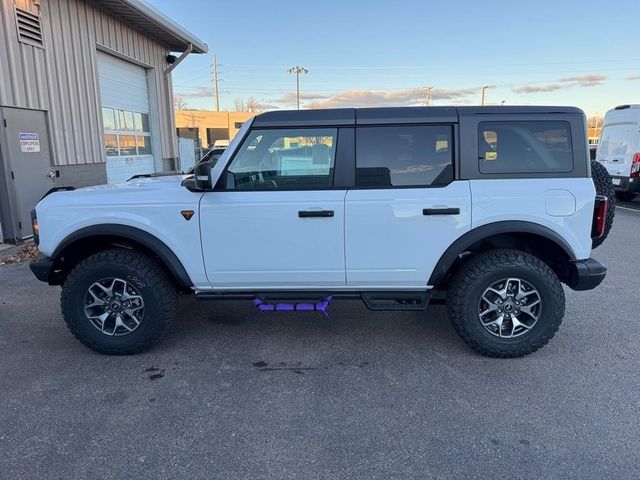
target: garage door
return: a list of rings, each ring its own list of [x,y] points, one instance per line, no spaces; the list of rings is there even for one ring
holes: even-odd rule
[[[146,69],[102,52],[98,52],[98,68],[107,163],[107,179],[109,183],[116,183],[128,180],[134,175],[154,172],[154,161],[151,138],[149,98]]]

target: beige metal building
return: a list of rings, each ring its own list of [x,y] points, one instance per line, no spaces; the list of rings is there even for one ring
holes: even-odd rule
[[[216,140],[232,140],[244,122],[257,114],[254,112],[239,112],[196,110],[178,110],[176,113],[176,125],[179,137],[198,139],[200,147],[211,147]]]
[[[205,53],[208,46],[142,0],[0,0],[0,241],[17,241],[30,234],[29,212],[44,193],[54,186],[84,186],[126,180],[133,175],[176,168],[175,124],[172,99],[171,71],[188,53]]]

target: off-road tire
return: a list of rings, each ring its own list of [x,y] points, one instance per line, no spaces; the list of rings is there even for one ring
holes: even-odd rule
[[[64,319],[69,329],[78,340],[86,346],[99,353],[111,355],[129,355],[143,352],[159,341],[167,330],[175,315],[177,304],[177,290],[172,278],[154,259],[143,252],[119,248],[102,251],[91,256],[80,262],[71,272],[64,283],[61,296],[61,306]],[[145,312],[143,320],[133,332],[122,336],[108,336],[98,330],[85,316],[84,309],[86,292],[93,283],[105,277],[113,277],[126,278],[136,286],[144,301]]]
[[[635,199],[635,194],[631,192],[615,192],[615,196],[617,200],[628,202],[633,201],[634,197]]]
[[[455,329],[464,342],[477,352],[486,356],[503,358],[520,357],[536,351],[546,344],[555,334],[563,319],[565,307],[565,298],[562,286],[555,273],[543,262],[535,256],[516,250],[500,249],[480,253],[472,257],[460,267],[449,283],[447,304],[450,319]],[[479,303],[484,290],[495,282],[505,278],[522,278],[538,290],[542,302],[539,320],[530,330],[517,338],[499,338],[489,333],[481,323],[478,314]]]
[[[606,239],[612,227],[615,214],[616,200],[617,196],[613,185],[611,177],[605,167],[599,161],[591,161],[591,165],[592,179],[594,183],[597,195],[602,195],[608,197],[608,209],[604,233],[602,237],[592,240],[592,248],[594,249],[600,246]]]

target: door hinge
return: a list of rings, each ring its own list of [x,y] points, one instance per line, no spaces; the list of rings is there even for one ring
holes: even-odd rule
[[[11,170],[11,179],[14,180],[15,179],[14,174],[13,170],[12,172]]]
[[[3,123],[4,127],[7,127],[7,123],[6,119],[3,119]]]
[[[18,223],[18,226],[21,231],[22,229],[22,225],[20,220]]]

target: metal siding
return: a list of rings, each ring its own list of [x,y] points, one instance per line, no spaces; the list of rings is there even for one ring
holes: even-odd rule
[[[17,42],[13,5],[37,13],[33,0],[2,0],[0,5],[0,105],[48,110],[53,158],[56,165],[70,165],[105,162],[102,139],[96,53],[98,44],[149,66],[153,69],[156,91],[150,91],[151,101],[158,104],[158,125],[162,158],[176,158],[175,133],[170,90],[170,78],[163,73],[167,66],[165,58],[169,53],[168,49],[102,10],[81,0],[41,0],[40,14],[44,41],[44,50]]]

